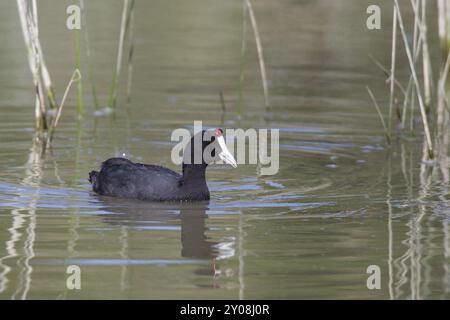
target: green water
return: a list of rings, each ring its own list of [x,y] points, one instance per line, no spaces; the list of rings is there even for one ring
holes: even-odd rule
[[[236,111],[239,89],[242,25],[241,1],[136,1],[134,57],[131,102],[126,103],[126,66],[119,81],[117,113],[95,117],[86,59],[83,55],[84,120],[77,123],[75,90],[71,92],[56,133],[53,150],[41,156],[39,146],[34,143],[34,94],[15,1],[0,2],[0,231],[0,299],[182,298],[203,299],[225,298],[234,299],[322,298],[339,299],[449,299],[450,291],[449,167],[444,160],[432,168],[422,163],[423,136],[395,141],[391,148],[385,146],[381,124],[364,88],[370,84],[385,112],[388,100],[384,76],[367,56],[372,54],[385,64],[389,65],[391,6],[385,1],[281,1],[259,0],[253,2],[264,48],[272,109],[265,113],[256,48],[249,22],[245,63],[244,102],[240,121]],[[192,129],[194,119],[211,128],[280,128],[280,170],[275,176],[257,177],[255,165],[210,168],[206,174],[211,192],[210,202],[190,204],[159,204],[103,198],[92,193],[87,179],[89,170],[97,169],[103,159],[124,154],[133,161],[161,164],[180,171],[171,161],[171,132],[177,128]],[[86,1],[93,76],[102,107],[106,105],[116,58],[122,1]],[[39,0],[39,28],[46,59],[59,100],[75,66],[74,33],[65,28],[67,1]],[[383,27],[378,31],[368,31],[365,25],[367,5],[376,3],[382,7]],[[81,270],[81,290],[66,289],[66,267],[77,264]],[[366,285],[369,265],[381,267],[381,290],[369,290]],[[223,115],[218,92],[223,92],[227,110]],[[407,74],[405,58],[399,59],[400,73]],[[431,38],[431,51],[436,52],[437,41]]]

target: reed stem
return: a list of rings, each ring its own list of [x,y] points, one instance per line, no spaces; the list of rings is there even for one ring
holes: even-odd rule
[[[127,87],[126,91],[127,103],[131,103],[132,74],[133,76],[133,65],[134,43],[134,10],[135,0],[131,0],[130,2],[130,6],[128,11],[127,24],[127,28],[129,35],[128,34],[129,40],[128,65],[128,70]]]
[[[79,0],[81,13],[82,23],[82,27],[84,31],[84,39],[86,51],[86,55],[88,66],[88,70],[89,80],[91,84],[91,88],[93,97],[94,106],[95,110],[99,110],[99,104],[98,100],[96,87],[93,78],[91,55],[89,35],[87,23],[87,17],[85,7],[84,0]]]
[[[121,69],[123,53],[126,30],[127,14],[129,6],[129,0],[124,0],[124,3],[122,12],[121,25],[119,37],[119,42],[117,56],[116,67],[114,71],[113,76],[111,83],[110,90],[108,106],[115,109],[117,98],[117,87]]]
[[[450,31],[449,33],[450,25],[449,27],[450,19],[450,0],[438,0],[438,14],[439,36],[441,44],[442,56],[443,63],[445,63],[445,60],[449,52],[450,42]]]
[[[75,30],[75,43],[76,57],[76,61],[75,66],[76,70],[81,70],[81,51],[80,30]],[[83,96],[82,83],[81,81],[77,81],[77,114],[79,120],[83,117]]]
[[[238,117],[241,117],[242,112],[244,92],[245,74],[245,62],[247,34],[247,23],[246,19],[247,9],[247,5],[243,0],[242,17],[242,32],[240,62],[240,68],[239,89],[239,93],[237,105],[237,109]]]
[[[270,106],[268,88],[265,63],[264,59],[263,50],[261,39],[257,24],[252,5],[250,0],[245,0],[249,13],[250,19],[254,33],[257,49],[262,83],[264,94],[265,105],[268,109]]]
[[[426,0],[421,0],[422,8],[422,54],[423,74],[424,82],[423,81],[424,86],[425,106],[429,111],[431,103],[431,90],[432,84],[431,65],[429,51],[428,46],[428,42],[426,12]]]
[[[60,105],[50,127],[48,136],[47,145],[50,145],[52,141],[54,133],[59,121],[68,93],[74,81],[80,82],[81,78],[81,74],[79,70],[77,68],[73,73],[66,88]]]
[[[366,86],[366,90],[367,90],[375,108],[377,112],[380,119],[380,121],[384,129],[386,139],[388,144],[390,144],[391,140],[391,137],[385,122],[379,106],[371,90],[368,86]]]
[[[34,84],[36,97],[35,98],[35,106],[36,128],[39,131],[43,131],[47,129],[46,118],[46,109],[42,86],[42,80],[40,76],[41,60],[38,53],[35,42],[33,41],[36,37],[32,37],[33,25],[37,20],[29,11],[28,3],[24,0],[17,0],[17,4],[21,26],[22,32],[28,55],[28,61]],[[29,21],[31,17],[34,21]]]
[[[390,83],[390,89],[389,112],[389,136],[393,135],[392,134],[392,127],[393,105],[394,100],[395,80],[395,72],[396,62],[397,32],[397,24],[396,9],[394,6],[393,21],[392,44],[391,60]]]
[[[414,82],[416,90],[417,97],[419,102],[419,106],[423,124],[426,138],[428,154],[429,158],[433,159],[434,155],[433,146],[430,132],[428,122],[427,116],[422,96],[418,79],[416,72],[412,55],[409,46],[406,34],[399,5],[398,0],[394,0],[395,5],[397,12],[397,16],[404,44],[410,67],[410,69]]]

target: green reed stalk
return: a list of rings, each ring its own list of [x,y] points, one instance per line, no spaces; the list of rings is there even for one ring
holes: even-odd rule
[[[448,100],[446,94],[446,89],[445,87],[448,76],[450,64],[450,53],[447,57],[445,64],[443,68],[441,68],[441,73],[438,84],[438,93],[437,128],[438,138],[443,139],[444,127],[445,112],[450,112],[450,108]]]
[[[80,120],[83,116],[83,96],[82,81],[80,80],[78,81],[77,82],[77,115]],[[75,39],[76,61],[76,70],[81,70],[81,47],[80,34],[80,30],[75,30]]]
[[[128,30],[129,43],[128,62],[128,70],[127,87],[126,92],[127,102],[130,103],[131,101],[132,76],[133,74],[133,65],[134,43],[134,10],[135,0],[131,0],[129,10],[128,9],[127,25],[126,29]]]
[[[89,35],[87,23],[87,19],[85,7],[84,2],[84,0],[79,0],[81,13],[82,23],[82,27],[84,31],[84,40],[85,44],[84,45],[86,49],[86,55],[88,67],[88,70],[89,80],[91,84],[91,88],[93,97],[95,111],[99,109],[99,104],[98,100],[96,87],[93,78],[92,66],[91,55]]]
[[[127,14],[129,6],[129,0],[124,0],[124,3],[122,12],[121,25],[119,37],[119,42],[117,56],[116,67],[114,71],[111,83],[108,103],[109,107],[113,108],[116,106],[117,96],[117,89],[118,81],[120,74],[123,54],[126,31]]]
[[[264,57],[263,53],[263,49],[260,35],[256,20],[252,6],[251,1],[249,0],[245,0],[249,13],[251,23],[254,33],[257,49],[259,63],[262,83],[264,93],[264,97],[266,109],[270,107],[268,87]]]

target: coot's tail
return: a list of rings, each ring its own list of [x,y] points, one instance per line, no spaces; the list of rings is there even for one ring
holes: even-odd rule
[[[95,190],[97,186],[97,180],[99,172],[95,171],[91,171],[90,173],[89,171],[89,181],[92,185],[93,186],[93,190]]]

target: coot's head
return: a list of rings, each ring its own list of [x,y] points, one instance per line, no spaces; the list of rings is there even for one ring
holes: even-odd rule
[[[184,151],[183,158],[183,164],[186,165],[192,164],[193,165],[201,165],[205,167],[209,164],[220,159],[229,164],[235,168],[238,166],[233,156],[227,148],[223,134],[223,130],[219,128],[212,130],[204,130],[193,136]]]

